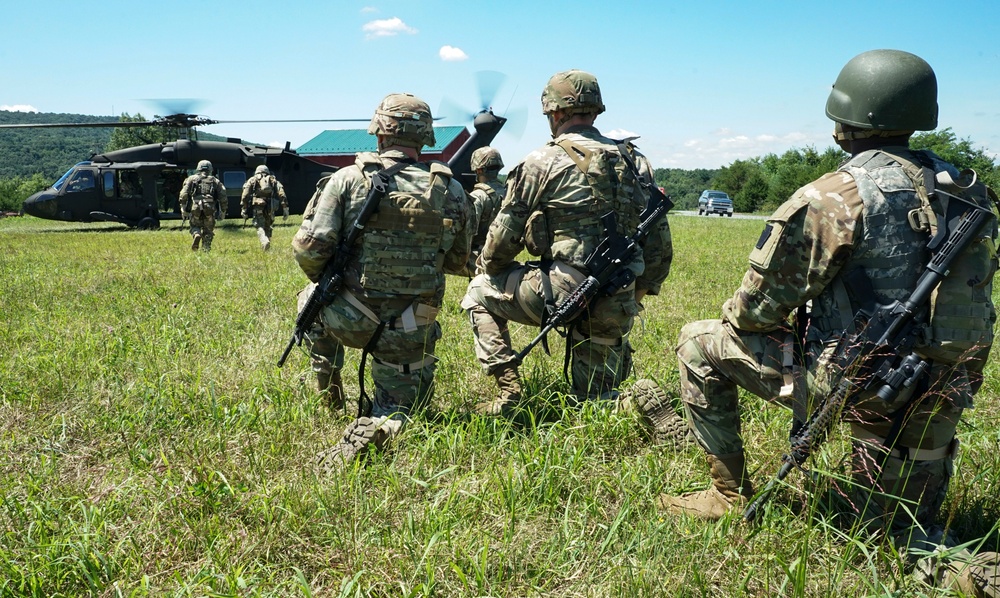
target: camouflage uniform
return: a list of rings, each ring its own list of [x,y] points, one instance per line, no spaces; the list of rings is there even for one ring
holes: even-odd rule
[[[486,239],[490,225],[498,212],[505,193],[504,184],[498,180],[497,175],[503,163],[499,153],[493,148],[486,146],[475,151],[470,161],[471,168],[476,172],[478,180],[469,194],[473,215],[473,223],[478,227],[473,237],[472,248],[467,265],[463,274],[471,278],[476,275],[476,264]]]
[[[257,167],[255,174],[246,181],[243,187],[241,198],[241,204],[242,214],[245,219],[251,217],[251,207],[253,220],[262,247],[265,251],[269,249],[273,230],[275,204],[279,202],[284,211],[285,219],[288,215],[288,209],[287,198],[282,185],[270,172],[266,166],[262,165]]]
[[[199,164],[199,172],[187,177],[182,184],[179,200],[182,214],[190,214],[190,232],[193,239],[192,250],[197,250],[200,244],[204,251],[210,251],[213,239],[217,212],[220,220],[224,219],[228,204],[226,189],[219,179],[211,175],[211,164],[202,160]]]
[[[468,257],[472,231],[471,215],[464,191],[443,164],[415,162],[392,177],[388,193],[430,194],[432,188],[439,190],[444,200],[437,213],[402,215],[414,222],[404,236],[416,238],[424,244],[405,256],[381,247],[393,229],[386,198],[381,200],[379,213],[371,218],[356,248],[358,257],[349,261],[341,294],[320,313],[323,335],[314,339],[311,349],[315,372],[338,371],[343,365],[344,347],[365,348],[380,322],[388,322],[372,351],[371,376],[376,386],[371,418],[389,435],[398,433],[411,409],[430,398],[436,362],[434,350],[442,329],[434,318],[441,306],[445,288],[444,272],[460,272]],[[317,281],[347,228],[352,226],[370,186],[370,175],[408,158],[401,151],[358,154],[355,166],[338,170],[327,183],[317,203],[308,210],[292,244],[296,260],[309,279]],[[309,287],[301,296],[308,296]]]
[[[646,206],[647,194],[631,178],[613,195],[594,188],[595,181],[577,165],[564,146],[568,144],[596,154],[605,152],[621,161],[616,141],[604,136],[593,126],[575,126],[531,154],[508,175],[506,197],[491,226],[480,257],[481,274],[472,280],[461,306],[469,312],[476,339],[476,353],[485,372],[492,374],[515,361],[507,326],[509,321],[539,326],[545,301],[541,278],[546,275],[537,263],[520,263],[514,260],[524,247],[552,266],[548,268],[554,302],[561,302],[586,275],[584,263],[604,236],[599,217],[612,208],[619,214],[619,233],[633,234],[639,212]],[[637,277],[635,285],[594,301],[587,318],[575,324],[568,342],[572,344],[572,383],[574,393],[583,398],[609,396],[627,375],[628,349],[626,337],[640,308],[635,299],[637,289],[656,295],[668,273],[673,251],[666,217],[629,266]],[[652,181],[652,171],[647,159],[630,147],[641,174]],[[608,184],[607,172],[596,184]]]

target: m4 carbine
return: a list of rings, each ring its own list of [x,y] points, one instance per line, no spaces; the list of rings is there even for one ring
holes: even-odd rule
[[[371,174],[371,185],[358,215],[350,229],[343,235],[333,256],[328,260],[320,277],[303,308],[298,314],[292,336],[277,363],[277,367],[282,367],[294,345],[300,345],[318,317],[322,309],[333,301],[343,284],[343,275],[351,254],[351,250],[371,216],[375,213],[382,198],[386,194],[390,180],[395,174],[410,164],[409,162],[400,162],[386,169]]]
[[[957,224],[937,249],[918,280],[916,287],[905,301],[860,308],[855,316],[856,334],[846,336],[840,347],[841,381],[823,400],[790,440],[790,451],[782,457],[782,464],[776,475],[747,507],[742,515],[746,521],[753,521],[776,487],[793,468],[799,468],[825,440],[847,406],[855,402],[863,391],[878,388],[877,396],[887,404],[895,400],[902,389],[918,383],[929,370],[929,363],[913,350],[919,338],[923,323],[915,317],[925,314],[932,294],[946,276],[955,261],[976,238],[982,226],[995,216],[992,211],[948,193],[952,206],[964,208]],[[898,438],[899,428],[894,425],[894,431],[885,442],[890,451]],[[949,219],[941,218],[938,235],[943,235]],[[850,286],[850,276],[867,276],[859,269],[845,275]],[[934,238],[928,246],[935,247],[939,239]]]
[[[660,220],[673,206],[670,198],[657,191],[652,193],[651,201],[640,216],[640,222],[634,234],[628,238],[617,232],[616,214],[612,211],[605,214],[600,218],[605,231],[604,238],[585,263],[588,275],[546,318],[543,314],[543,326],[538,334],[526,347],[516,354],[514,363],[519,364],[536,345],[544,341],[550,331],[573,321],[586,311],[591,302],[599,295],[610,295],[635,281],[635,275],[628,267],[652,230]]]

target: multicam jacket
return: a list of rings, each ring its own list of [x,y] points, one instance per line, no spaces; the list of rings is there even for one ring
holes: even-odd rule
[[[491,224],[499,210],[505,194],[504,184],[495,178],[484,182],[477,182],[469,197],[473,214],[473,225],[477,227],[472,243],[472,250],[466,271],[467,275],[474,275],[476,269],[475,262],[482,250]]]
[[[869,279],[878,302],[884,304],[907,298],[931,256],[925,247],[929,234],[913,230],[907,215],[922,206],[914,179],[906,171],[919,172],[915,154],[905,147],[889,147],[861,152],[836,171],[825,175],[795,192],[769,219],[750,257],[750,266],[738,291],[722,305],[724,318],[737,329],[755,332],[770,332],[785,327],[791,311],[811,300],[811,312],[806,342],[814,356],[852,327],[854,308],[842,276],[860,265]],[[927,151],[924,159],[933,162],[936,168],[958,174],[955,169]]]
[[[390,181],[388,193],[380,203],[380,211],[369,221],[352,252],[345,274],[345,285],[351,292],[369,299],[421,296],[424,304],[440,306],[444,290],[444,273],[460,273],[466,264],[474,230],[471,220],[471,211],[465,192],[443,164],[416,162],[397,173]],[[353,167],[342,168],[332,175],[316,203],[307,210],[303,222],[292,243],[295,258],[306,275],[313,281],[318,280],[326,263],[333,255],[347,228],[353,225],[369,189],[371,174],[408,159],[402,152],[391,150],[380,154],[368,153],[359,154]]]
[[[616,141],[604,136],[593,126],[574,126],[541,148],[531,153],[507,177],[507,194],[490,229],[482,251],[481,261],[486,273],[496,275],[507,269],[525,246],[534,255],[562,262],[586,273],[584,263],[605,236],[599,217],[612,210],[618,215],[619,232],[628,235],[634,234],[639,214],[646,206],[648,195],[637,183],[620,156]],[[672,256],[672,246],[668,222],[665,217],[629,266],[636,275],[636,290],[656,294],[668,274]],[[632,150],[641,175],[652,181],[652,170],[647,159],[636,151]]]

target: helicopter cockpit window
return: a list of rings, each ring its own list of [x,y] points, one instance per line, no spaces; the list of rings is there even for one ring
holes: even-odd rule
[[[222,173],[222,180],[223,184],[227,190],[241,190],[247,179],[246,173],[241,170],[239,171],[227,171]]]
[[[92,171],[88,170],[79,170],[76,174],[70,181],[67,187],[67,192],[76,192],[89,190],[93,190],[96,186],[94,175]]]

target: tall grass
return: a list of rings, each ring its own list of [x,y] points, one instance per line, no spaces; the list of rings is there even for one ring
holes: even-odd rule
[[[734,516],[714,525],[664,514],[654,506],[656,495],[706,487],[706,469],[698,449],[677,453],[647,444],[631,416],[594,405],[566,406],[559,340],[551,357],[536,349],[522,368],[529,397],[546,405],[540,423],[523,428],[471,415],[468,408],[495,390],[474,361],[471,331],[458,305],[467,281],[449,277],[435,399],[426,414],[418,415],[391,452],[335,477],[318,477],[312,466],[314,455],[337,439],[350,416],[330,416],[316,396],[306,354],[296,351],[282,370],[274,365],[292,330],[296,292],[306,283],[288,250],[296,224],[277,225],[272,252],[262,253],[252,230],[225,224],[209,254],[190,252],[188,235],[174,227],[150,232],[12,218],[0,223],[0,596],[760,596],[909,595],[922,591],[903,572],[899,557],[882,541],[835,525],[818,489],[795,473],[752,528]],[[738,285],[760,221],[672,217],[676,259],[662,294],[649,298],[635,336],[637,374],[676,389],[675,338],[684,322],[719,315],[719,307]],[[964,448],[943,518],[965,539],[984,538],[985,547],[996,550],[1000,488],[997,361],[992,359],[977,407],[959,428]],[[759,399],[745,396],[744,431],[756,482],[771,476],[785,447],[789,416]],[[816,466],[836,473],[845,450],[841,440],[820,455]],[[524,345],[536,331],[515,326],[515,344]],[[357,370],[358,352],[349,352],[345,375]],[[348,395],[357,397],[357,381],[346,375]]]

